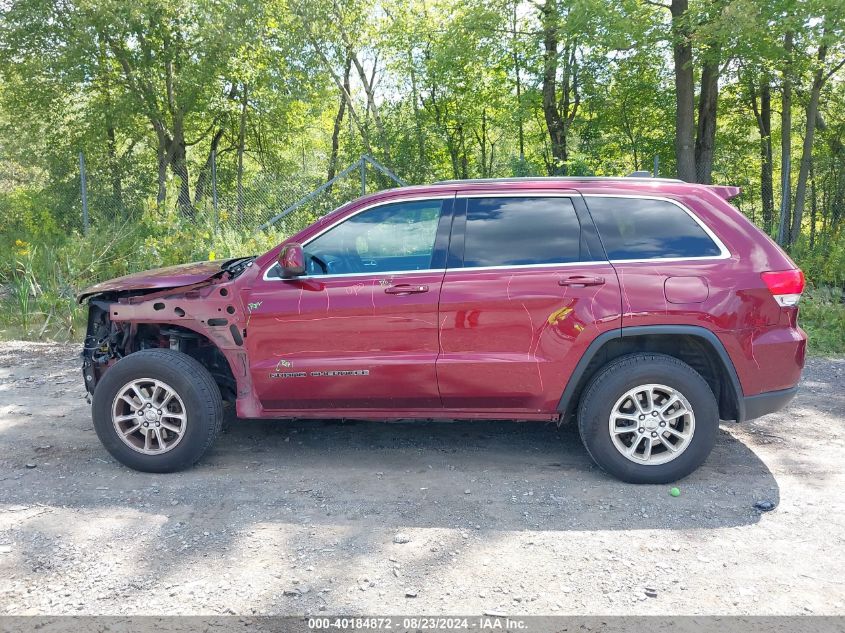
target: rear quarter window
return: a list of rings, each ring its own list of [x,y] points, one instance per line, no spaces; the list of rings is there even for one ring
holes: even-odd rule
[[[696,220],[682,208],[666,200],[618,197],[587,196],[586,201],[610,260],[716,257],[721,254],[720,248]]]

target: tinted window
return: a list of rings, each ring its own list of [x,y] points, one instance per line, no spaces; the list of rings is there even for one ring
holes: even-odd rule
[[[586,200],[591,214],[598,229],[609,259],[643,259],[718,256],[720,252],[719,248],[696,221],[681,208],[669,202],[660,200],[588,196]]]
[[[308,266],[310,275],[422,270],[430,268],[436,232],[442,205],[442,200],[427,200],[383,205],[357,214],[319,236],[307,244],[304,249]]]
[[[464,267],[542,264],[573,262],[580,260],[580,225],[572,202],[567,198],[468,198],[467,205],[465,240]]]

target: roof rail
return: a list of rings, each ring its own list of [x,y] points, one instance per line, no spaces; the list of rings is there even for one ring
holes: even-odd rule
[[[593,176],[528,176],[524,177],[485,178],[465,179],[454,179],[439,181],[431,184],[436,185],[481,184],[512,183],[521,182],[579,182],[602,181],[614,181],[623,180],[623,177]],[[656,177],[652,177],[650,172],[635,172],[626,179],[636,180],[635,179],[654,181],[673,182],[685,182],[679,179]]]
[[[651,172],[642,170],[640,171],[635,171],[627,175],[628,178],[651,178],[652,176]]]

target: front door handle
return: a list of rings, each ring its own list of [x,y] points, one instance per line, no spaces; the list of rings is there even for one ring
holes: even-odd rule
[[[571,276],[559,280],[558,284],[562,286],[579,287],[604,285],[605,281],[604,277],[584,276]]]
[[[429,285],[420,285],[400,284],[398,285],[389,286],[383,291],[387,294],[400,295],[417,294],[424,293],[429,291]]]

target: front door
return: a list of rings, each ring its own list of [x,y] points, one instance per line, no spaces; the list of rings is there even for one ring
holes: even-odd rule
[[[441,353],[436,364],[443,407],[481,409],[504,415],[523,413],[542,414],[555,412],[565,384],[590,341],[601,332],[621,326],[621,298],[616,273],[607,260],[581,197],[576,192],[505,195],[458,192],[448,264],[440,299]]]
[[[438,347],[437,301],[442,283],[451,198],[390,202],[361,209],[304,244],[308,273],[296,279],[280,279],[277,266],[271,267],[250,294],[252,308],[246,341],[255,387],[263,407],[268,410],[339,409],[364,410],[382,408],[413,410],[435,409],[441,407],[435,370]]]

